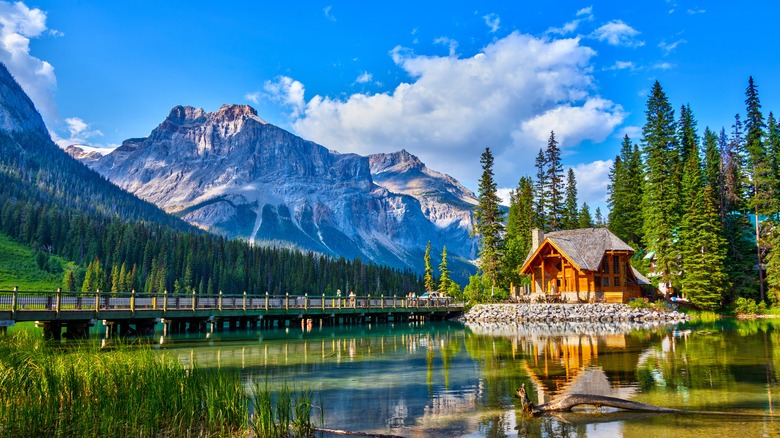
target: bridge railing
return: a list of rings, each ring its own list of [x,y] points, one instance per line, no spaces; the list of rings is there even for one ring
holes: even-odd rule
[[[350,309],[389,309],[460,308],[463,304],[454,302],[448,298],[433,298],[427,299],[380,295],[379,297],[369,295],[357,296],[306,295],[301,296],[258,294],[218,294],[214,295],[191,293],[182,294],[166,293],[106,292],[101,291],[87,292],[47,292],[21,291],[15,288],[14,290],[0,290],[0,311],[22,312],[27,311],[106,311],[189,310],[195,311],[206,310],[295,309],[329,309],[333,310]]]

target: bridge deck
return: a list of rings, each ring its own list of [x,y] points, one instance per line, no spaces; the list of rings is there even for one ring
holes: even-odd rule
[[[173,319],[186,318],[287,317],[294,318],[384,314],[434,314],[442,316],[453,315],[463,312],[463,305],[443,298],[423,299],[412,299],[382,296],[378,297],[366,296],[347,297],[329,296],[285,296],[243,294],[239,295],[221,295],[90,292],[28,292],[15,290],[11,291],[0,291],[0,321],[61,321],[94,320]]]

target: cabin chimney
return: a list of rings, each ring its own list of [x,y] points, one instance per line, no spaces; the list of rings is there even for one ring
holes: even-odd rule
[[[531,230],[531,234],[532,244],[531,252],[535,251],[540,245],[544,239],[545,236],[543,230],[538,228],[535,228]]]

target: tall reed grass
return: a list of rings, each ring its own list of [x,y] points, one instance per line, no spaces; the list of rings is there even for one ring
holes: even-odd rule
[[[77,436],[90,437],[123,436],[145,437],[158,436],[246,436],[253,432],[255,436],[311,436],[313,429],[311,421],[311,393],[295,399],[286,387],[265,410],[259,409],[258,400],[275,398],[266,386],[263,392],[252,391],[251,397],[243,387],[237,371],[207,370],[185,365],[168,355],[150,349],[126,346],[107,352],[91,344],[79,344],[66,350],[53,345],[28,332],[18,332],[0,339],[0,436]],[[259,412],[274,419],[287,434],[268,435],[258,434],[258,421],[262,421]],[[250,420],[250,406],[255,413]]]

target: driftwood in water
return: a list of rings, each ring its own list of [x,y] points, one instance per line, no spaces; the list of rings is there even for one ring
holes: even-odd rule
[[[330,434],[338,435],[359,436],[377,438],[405,438],[400,436],[395,435],[379,434],[351,431],[333,429],[319,428],[313,428],[317,432],[322,432]]]
[[[612,397],[586,394],[564,394],[548,403],[537,406],[529,400],[524,383],[517,391],[517,397],[521,399],[524,412],[533,415],[540,415],[545,413],[562,412],[571,411],[574,407],[582,405],[588,405],[598,407],[605,406],[634,411],[658,413],[680,413],[687,412],[676,409],[666,408],[648,404],[630,401]]]

